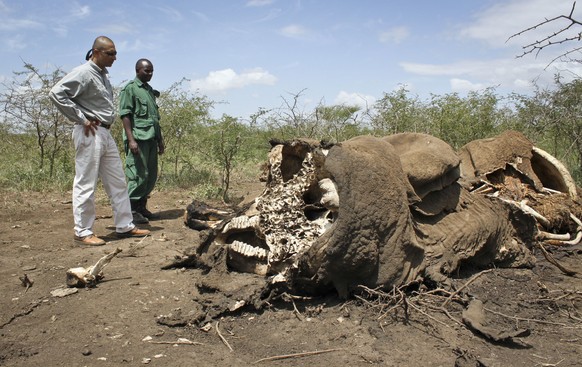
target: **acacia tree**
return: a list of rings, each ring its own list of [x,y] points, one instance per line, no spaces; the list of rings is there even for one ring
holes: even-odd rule
[[[320,137],[322,139],[329,139],[335,142],[340,142],[360,134],[362,130],[360,125],[361,123],[361,118],[357,113],[360,111],[360,107],[356,106],[337,105],[327,106],[321,104],[314,110],[315,120],[317,125],[321,126],[322,133]]]
[[[166,164],[170,164],[173,173],[177,178],[180,174],[183,165],[191,167],[196,164],[192,161],[192,154],[185,149],[195,144],[196,135],[204,124],[210,119],[210,111],[214,103],[208,100],[205,96],[198,95],[186,89],[183,85],[187,80],[183,79],[161,93],[157,101],[160,109],[161,123],[166,149],[164,154],[161,158],[160,167],[160,175],[163,174]]]
[[[570,169],[577,182],[582,176],[582,120],[582,80],[576,80],[566,83],[561,82],[560,78],[556,77],[555,81],[557,88],[553,90],[543,89],[536,89],[533,97],[521,97],[518,107],[518,115],[522,125],[527,127],[528,134],[541,147],[564,162]]]
[[[442,139],[447,142],[455,149],[459,148],[470,141],[495,135],[498,131],[498,127],[502,125],[504,112],[499,110],[499,99],[492,88],[481,91],[474,91],[469,93],[466,97],[462,97],[455,93],[446,94],[441,96],[433,95],[427,112],[431,121],[430,126],[429,133]]]
[[[376,134],[385,135],[407,132],[428,132],[429,127],[427,126],[426,105],[419,100],[417,96],[411,96],[405,86],[401,86],[398,89],[389,93],[384,93],[383,97],[377,101],[374,106],[375,113],[371,116],[371,122],[372,126],[375,130]]]
[[[49,98],[48,94],[53,85],[64,76],[64,72],[59,68],[47,73],[41,73],[38,68],[29,63],[24,62],[24,71],[14,72],[13,79],[3,83],[3,89],[0,93],[0,101],[4,117],[4,123],[12,133],[29,133],[34,134],[38,151],[38,168],[42,170],[48,165],[49,177],[53,177],[56,162],[59,155],[67,147],[70,140],[69,133],[69,127],[64,116],[60,114]]]

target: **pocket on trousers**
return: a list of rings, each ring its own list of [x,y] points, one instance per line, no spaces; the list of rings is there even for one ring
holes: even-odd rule
[[[125,173],[128,181],[136,181],[137,179],[137,170],[134,162],[127,162],[127,157],[126,160]]]
[[[84,132],[84,127],[81,125],[76,125],[74,128],[72,135],[74,147],[77,152],[80,148],[81,148],[89,146],[94,142],[95,137],[91,134],[88,135],[90,136],[86,136]]]

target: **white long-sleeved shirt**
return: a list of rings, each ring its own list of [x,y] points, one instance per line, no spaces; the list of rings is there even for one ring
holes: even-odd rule
[[[75,68],[52,87],[49,96],[61,113],[72,122],[76,124],[84,124],[86,120],[96,120],[109,125],[114,122],[116,115],[116,111],[113,100],[113,93],[107,69],[98,67],[93,61],[89,61]]]

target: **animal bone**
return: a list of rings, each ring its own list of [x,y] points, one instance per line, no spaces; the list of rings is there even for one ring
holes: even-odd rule
[[[79,267],[68,269],[66,273],[66,284],[70,287],[86,287],[95,286],[96,283],[103,278],[102,270],[107,266],[114,257],[122,251],[119,247],[113,252],[106,255],[99,259],[96,264],[87,268]]]
[[[569,233],[563,234],[556,234],[543,231],[539,231],[537,237],[542,240],[549,240],[566,241],[570,240],[572,237]]]

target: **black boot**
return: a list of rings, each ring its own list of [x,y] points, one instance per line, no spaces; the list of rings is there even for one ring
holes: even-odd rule
[[[136,224],[148,224],[149,222],[148,218],[141,213],[139,209],[140,207],[139,201],[130,201],[132,214],[133,218],[133,223]]]
[[[139,203],[139,207],[138,211],[145,217],[150,220],[153,220],[160,219],[160,215],[159,214],[155,214],[151,212],[147,209],[147,197],[140,199]]]

